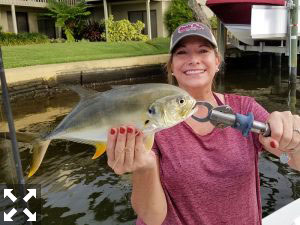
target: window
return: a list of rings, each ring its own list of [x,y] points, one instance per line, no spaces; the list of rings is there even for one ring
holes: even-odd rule
[[[18,33],[25,32],[29,32],[28,16],[26,12],[16,12],[16,16],[17,24]],[[9,29],[12,33],[13,31],[13,27],[12,16],[11,11],[8,11],[7,14]]]
[[[134,23],[138,20],[139,20],[145,24],[145,28],[142,32],[142,33],[147,35],[148,34],[147,29],[147,12],[145,11],[129,11],[128,14],[129,21],[132,23]],[[155,10],[151,10],[150,12],[151,22],[151,28],[152,38],[156,38],[157,36],[157,25],[156,12]]]

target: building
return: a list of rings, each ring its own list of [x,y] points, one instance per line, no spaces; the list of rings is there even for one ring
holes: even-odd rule
[[[171,0],[86,0],[86,2],[90,7],[89,9],[92,13],[90,17],[91,20],[100,21],[110,15],[113,15],[115,20],[127,19],[132,22],[139,20],[146,24],[144,33],[149,35],[151,38],[168,36],[168,33],[163,21],[164,19],[164,14],[171,2]],[[55,25],[54,21],[42,15],[46,12],[47,0],[0,0],[0,25],[4,32],[12,32],[16,33],[21,32],[38,32],[43,33],[52,38],[56,37]],[[65,1],[71,5],[75,4],[77,0],[58,0],[61,1]],[[201,5],[205,5],[205,0],[197,0]],[[208,11],[208,15],[212,14]],[[146,19],[150,17],[150,21]],[[151,26],[151,30],[147,29]]]

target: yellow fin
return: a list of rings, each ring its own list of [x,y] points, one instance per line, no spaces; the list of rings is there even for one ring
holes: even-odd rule
[[[96,151],[93,157],[91,158],[94,159],[95,159],[102,155],[105,151],[106,149],[106,143],[97,143],[95,144],[96,150]]]
[[[146,150],[150,151],[152,148],[154,141],[154,134],[150,134],[152,135],[147,135],[144,139],[144,143]]]
[[[50,140],[43,141],[39,140],[36,140],[33,144],[33,153],[32,162],[30,168],[30,170],[28,176],[29,177],[33,176],[40,166],[44,157],[48,147],[50,143]]]

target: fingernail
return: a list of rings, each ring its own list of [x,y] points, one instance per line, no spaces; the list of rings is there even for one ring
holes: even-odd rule
[[[126,130],[124,129],[126,128],[121,127],[120,129],[120,133],[123,134],[124,134]]]
[[[110,131],[111,135],[114,135],[115,134],[115,130],[112,128]]]
[[[128,133],[132,133],[133,131],[134,130],[130,127],[127,127],[127,131]]]
[[[276,145],[274,141],[272,141],[271,140],[270,145],[272,148],[276,148]]]

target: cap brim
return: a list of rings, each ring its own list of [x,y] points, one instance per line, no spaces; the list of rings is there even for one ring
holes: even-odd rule
[[[207,36],[199,34],[200,33],[189,33],[187,34],[186,34],[177,39],[173,44],[172,42],[172,47],[170,48],[169,53],[172,53],[172,51],[177,44],[184,38],[190,36],[198,36],[203,38],[210,42],[216,49],[217,47],[217,45],[210,40]]]

